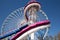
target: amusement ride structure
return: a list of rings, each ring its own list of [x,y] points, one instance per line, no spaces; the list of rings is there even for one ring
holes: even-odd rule
[[[50,22],[47,16],[43,10],[41,8],[41,4],[35,0],[30,0],[32,1],[29,1],[27,5],[24,6],[26,7],[18,8],[18,9],[14,11],[10,14],[8,16],[4,21],[2,25],[1,32],[1,34],[0,39],[3,40],[39,40],[39,38],[38,37],[42,38],[40,40],[44,40],[47,35],[49,27],[50,27]]]

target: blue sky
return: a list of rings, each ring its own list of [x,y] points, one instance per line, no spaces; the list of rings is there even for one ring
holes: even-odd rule
[[[52,35],[57,35],[58,33],[59,31],[60,33],[60,17],[59,19],[60,15],[60,0],[37,0],[41,5],[42,6],[42,10],[48,15],[50,22],[51,20],[51,25],[49,31],[49,33],[47,34]],[[27,4],[29,0],[0,0],[0,28],[4,20],[10,13],[18,8],[23,7]]]

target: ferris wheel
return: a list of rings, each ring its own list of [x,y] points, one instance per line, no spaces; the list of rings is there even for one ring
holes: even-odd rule
[[[1,39],[10,40],[8,39],[13,40],[26,40],[24,39],[29,40],[39,40],[38,36],[39,37],[43,37],[40,39],[43,39],[47,36],[48,30],[50,26],[50,22],[46,14],[41,8],[41,7],[40,3],[35,1],[36,0],[32,0],[29,2],[28,3],[25,7],[19,8],[14,11],[10,14],[8,16],[4,21],[2,25],[1,32],[0,40]]]

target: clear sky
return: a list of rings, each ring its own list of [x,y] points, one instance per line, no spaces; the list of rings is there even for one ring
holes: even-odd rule
[[[37,0],[41,5],[42,6],[42,10],[48,15],[50,22],[51,20],[51,25],[49,31],[48,35],[49,34],[50,35],[54,35],[58,34],[59,31],[60,33],[60,17],[59,19],[60,15],[60,0]],[[0,0],[0,28],[4,20],[10,13],[18,8],[23,7],[27,4],[29,0]]]

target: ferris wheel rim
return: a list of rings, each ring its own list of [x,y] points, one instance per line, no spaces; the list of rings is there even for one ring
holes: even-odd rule
[[[48,18],[46,14],[43,14],[46,16],[46,17],[48,21]],[[4,21],[2,25],[3,26],[3,25],[5,21],[7,18],[8,18],[9,14],[6,19]],[[24,7],[20,8],[17,9],[24,9]],[[2,30],[3,27],[0,29]],[[42,11],[41,9],[40,11]],[[16,10],[15,9],[15,11],[16,11]],[[2,35],[2,32],[1,33]]]

